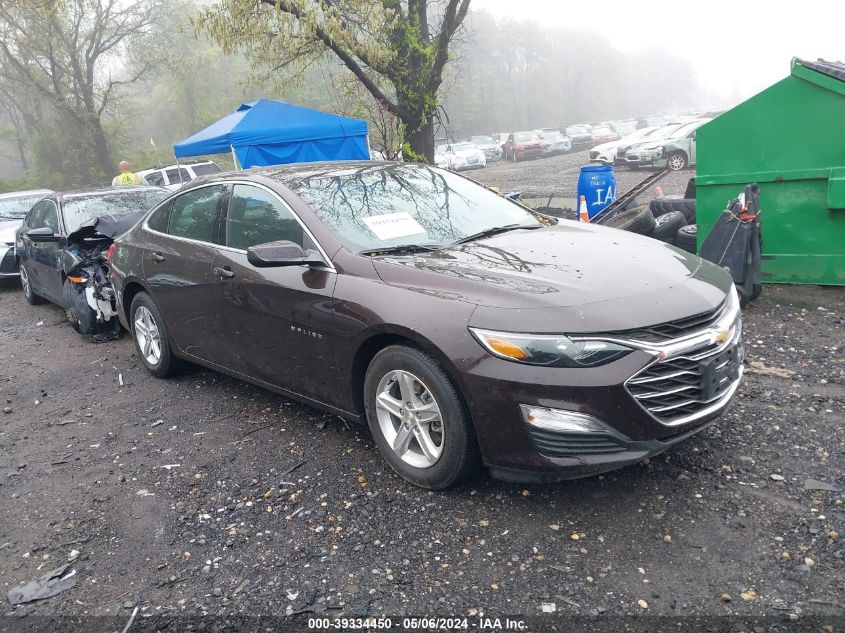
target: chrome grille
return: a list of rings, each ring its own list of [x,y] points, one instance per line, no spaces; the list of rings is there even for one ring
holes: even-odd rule
[[[689,417],[698,415],[728,399],[733,392],[741,374],[741,367],[744,351],[740,342],[736,340],[718,352],[720,344],[713,344],[682,357],[673,358],[652,364],[626,382],[626,388],[641,406],[663,424],[683,424]]]
[[[673,321],[649,327],[600,333],[602,337],[607,337],[657,343],[677,339],[712,326],[723,314],[725,304],[713,310]]]

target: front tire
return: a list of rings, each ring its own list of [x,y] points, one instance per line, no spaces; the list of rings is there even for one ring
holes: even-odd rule
[[[130,324],[136,351],[146,369],[156,377],[165,378],[173,373],[175,363],[175,359],[172,353],[168,331],[160,312],[150,296],[144,292],[140,292],[134,297],[130,310]]]
[[[45,299],[39,295],[36,294],[32,288],[30,277],[25,265],[22,261],[19,266],[20,277],[22,288],[25,298],[30,305],[39,305],[45,303]]]
[[[366,416],[370,430],[381,455],[402,478],[420,487],[435,490],[446,489],[464,480],[477,470],[479,461],[476,437],[467,411],[456,387],[436,360],[418,349],[402,345],[394,345],[381,350],[370,363],[364,382],[364,397]]]
[[[687,157],[685,153],[681,151],[671,152],[667,158],[667,167],[673,171],[679,171],[683,169],[687,166]]]

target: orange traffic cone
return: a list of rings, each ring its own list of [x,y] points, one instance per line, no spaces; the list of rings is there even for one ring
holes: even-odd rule
[[[581,194],[579,205],[579,217],[580,221],[585,222],[590,222],[585,196]]]

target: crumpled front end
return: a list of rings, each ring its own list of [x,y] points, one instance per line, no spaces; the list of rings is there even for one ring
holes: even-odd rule
[[[63,252],[63,269],[66,273],[66,282],[64,286],[64,298],[67,317],[77,332],[95,342],[103,342],[120,338],[121,328],[118,317],[116,296],[109,274],[108,250],[113,245],[112,226],[101,217],[95,222],[85,226],[68,237],[68,246]]]

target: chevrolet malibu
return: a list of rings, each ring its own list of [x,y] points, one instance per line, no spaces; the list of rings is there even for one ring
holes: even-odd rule
[[[632,233],[541,216],[459,175],[424,165],[367,162],[302,164],[199,178],[155,208],[111,250],[111,272],[123,325],[131,330],[140,361],[157,377],[169,376],[179,359],[205,366],[367,424],[382,456],[399,475],[419,486],[438,490],[456,484],[483,464],[498,478],[525,482],[553,481],[605,472],[659,453],[711,424],[728,405],[740,382],[743,353],[739,304],[728,273],[679,249]]]

